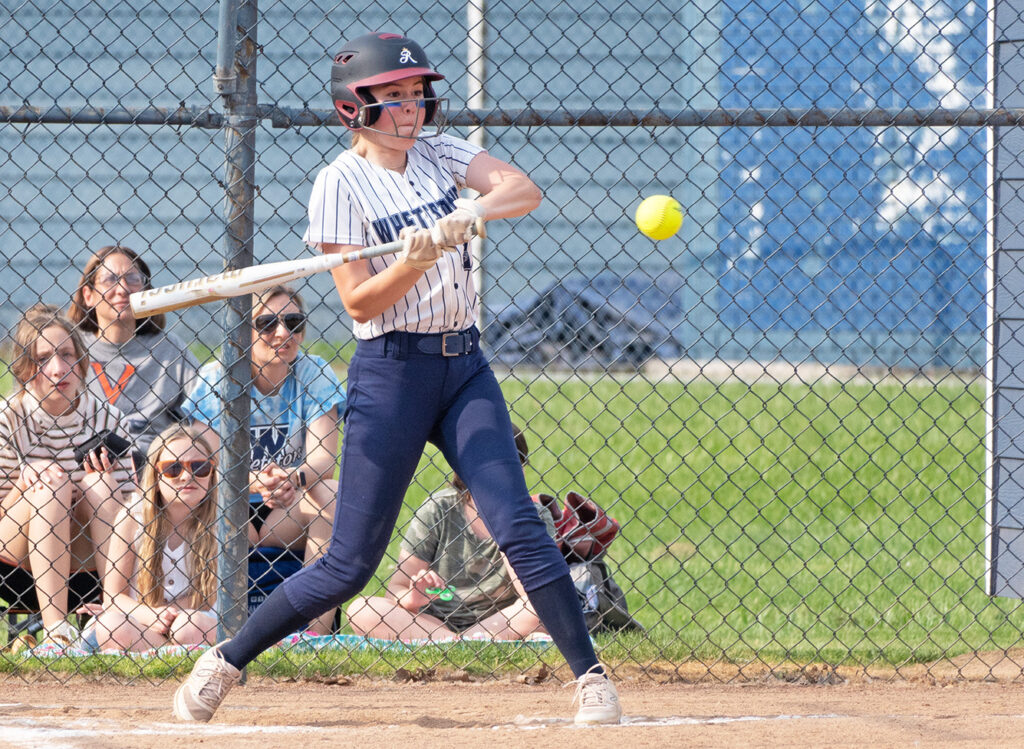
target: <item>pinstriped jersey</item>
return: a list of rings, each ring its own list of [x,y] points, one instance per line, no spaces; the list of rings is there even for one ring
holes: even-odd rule
[[[438,219],[454,210],[454,201],[464,186],[469,163],[482,149],[464,140],[443,135],[418,140],[409,151],[405,173],[382,168],[347,150],[321,171],[315,181],[309,205],[309,225],[303,240],[311,245],[323,243],[366,247],[397,240],[401,229],[406,226],[429,228]],[[472,273],[473,265],[468,243],[442,256],[395,305],[370,321],[354,324],[355,337],[362,339],[373,338],[394,330],[418,333],[432,333],[463,330],[477,322],[478,301]],[[396,254],[368,259],[371,274],[377,274],[398,261]]]

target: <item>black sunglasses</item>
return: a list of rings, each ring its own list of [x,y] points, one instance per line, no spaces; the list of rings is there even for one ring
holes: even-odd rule
[[[266,314],[257,316],[253,319],[253,323],[256,329],[259,334],[270,334],[274,332],[279,324],[283,324],[288,331],[292,333],[300,333],[304,331],[307,318],[305,314],[301,313],[289,313],[284,315]]]

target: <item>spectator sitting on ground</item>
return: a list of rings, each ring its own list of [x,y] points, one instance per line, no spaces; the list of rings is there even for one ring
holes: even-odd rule
[[[165,330],[165,316],[161,314],[137,319],[129,303],[129,294],[152,288],[150,268],[131,248],[107,245],[94,253],[87,262],[71,303],[69,317],[79,327],[90,356],[87,384],[94,396],[115,406],[124,413],[126,430],[140,452],[145,454],[155,436],[171,424],[183,420],[181,407],[197,373],[198,361],[179,338]]]
[[[340,416],[347,401],[341,384],[325,359],[301,352],[306,320],[300,296],[288,286],[275,286],[254,299],[252,314],[253,325],[250,442],[251,447],[249,544],[303,550],[306,566],[323,554],[330,536],[338,483],[332,478],[337,462]],[[216,361],[201,368],[196,387],[185,403],[185,413],[199,424],[219,430],[225,372]],[[312,629],[323,635],[333,631],[333,613],[326,613],[313,623]]]
[[[41,304],[28,309],[14,331],[11,369],[19,388],[0,409],[0,598],[39,610],[45,631],[45,642],[61,646],[77,644],[78,632],[67,620],[68,611],[99,593],[98,576],[105,568],[113,521],[123,505],[123,493],[130,488],[129,472],[103,448],[86,454],[81,464],[75,457],[75,447],[104,431],[117,432],[122,416],[116,409],[90,395],[84,384],[90,360],[77,330],[55,307]]]
[[[215,604],[218,583],[216,573],[217,546],[216,529],[217,466],[211,447],[195,428],[172,424],[153,441],[141,473],[141,490],[137,500],[119,514],[110,550],[112,562],[103,578],[104,605],[88,604],[78,610],[97,618],[83,633],[86,644],[102,650],[142,651],[168,644],[214,644],[218,625]]]
[[[521,585],[495,543],[478,513],[472,497],[458,475],[453,475],[451,488],[432,495],[417,509],[403,542],[396,570],[389,581],[386,596],[358,597],[351,602],[346,612],[354,633],[382,639],[444,639],[475,636],[500,640],[519,640],[544,630]],[[527,463],[528,447],[521,429],[515,427],[515,441],[523,466]],[[537,509],[551,536],[555,535],[554,523],[549,509],[537,504]]]

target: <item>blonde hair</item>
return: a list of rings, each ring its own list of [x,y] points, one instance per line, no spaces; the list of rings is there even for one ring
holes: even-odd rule
[[[189,439],[213,459],[213,452],[208,442],[191,426],[175,424],[162,431],[150,447],[141,477],[141,495],[140,506],[142,531],[139,552],[140,563],[137,575],[137,584],[141,602],[151,606],[164,605],[163,567],[164,549],[172,528],[164,510],[164,503],[160,493],[157,461],[170,443],[181,438]],[[209,490],[198,507],[190,515],[184,536],[188,545],[186,560],[186,571],[188,580],[187,607],[195,609],[209,609],[214,605],[218,583],[216,576],[217,544],[216,533],[217,485],[217,473],[215,465],[210,475]]]
[[[84,383],[89,365],[89,355],[80,335],[72,322],[63,316],[58,308],[52,305],[40,303],[28,309],[17,324],[12,337],[10,370],[19,384],[19,395],[25,392],[26,385],[39,373],[39,366],[35,356],[34,345],[46,328],[58,327],[67,333],[72,342],[77,359],[77,366]]]

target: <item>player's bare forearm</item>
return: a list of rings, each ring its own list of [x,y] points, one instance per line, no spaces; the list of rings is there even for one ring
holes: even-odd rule
[[[366,322],[384,313],[408,292],[422,276],[423,272],[402,263],[397,263],[377,274],[370,274],[368,261],[362,260],[332,270],[332,275],[341,300],[351,318],[357,322]],[[342,251],[348,252],[354,249],[348,246],[322,244],[321,249],[326,253]]]
[[[474,157],[467,170],[467,185],[482,194],[477,200],[485,209],[487,220],[515,217],[525,215],[539,206],[543,197],[542,192],[528,176],[516,168],[483,152]]]

